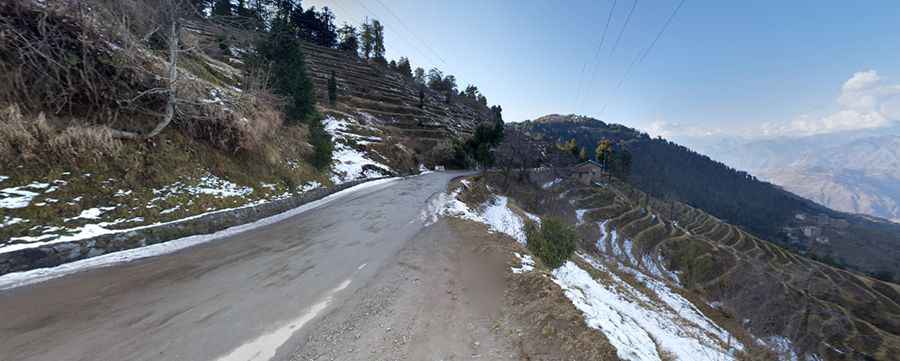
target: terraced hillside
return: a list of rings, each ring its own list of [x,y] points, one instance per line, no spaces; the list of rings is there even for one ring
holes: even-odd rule
[[[896,275],[900,275],[900,225],[880,219],[835,211],[789,192],[775,185],[759,180],[752,175],[736,170],[680,145],[661,138],[654,138],[635,129],[578,115],[549,115],[533,121],[515,124],[516,129],[550,143],[575,140],[579,146],[591,151],[601,139],[608,139],[617,144],[617,148],[629,151],[632,157],[629,182],[639,189],[657,198],[669,198],[694,206],[781,246],[812,255],[831,264],[875,275],[884,280],[897,282]]]
[[[479,123],[492,119],[489,108],[465,98],[456,97],[448,104],[444,95],[424,87],[425,100],[422,108],[419,107],[419,87],[409,79],[381,65],[371,63],[342,51],[304,43],[305,59],[309,75],[313,80],[320,104],[327,104],[327,83],[333,71],[337,80],[338,93],[336,109],[347,113],[362,114],[378,126],[394,136],[415,140],[416,151],[426,152],[436,145],[448,140],[469,135]]]
[[[676,202],[660,201],[618,181],[605,185],[583,186],[564,177],[544,184],[507,182],[503,175],[497,173],[490,176],[496,189],[502,189],[527,211],[542,215],[558,215],[576,224],[582,239],[580,249],[628,268],[637,269],[683,289],[683,294],[708,316],[727,329],[745,345],[764,343],[773,349],[786,351],[801,360],[898,360],[900,349],[900,286],[835,268],[795,254],[695,208]]]

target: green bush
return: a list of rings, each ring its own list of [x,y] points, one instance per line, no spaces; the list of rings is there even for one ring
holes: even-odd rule
[[[310,120],[310,142],[314,148],[312,163],[315,168],[319,170],[324,170],[329,168],[333,160],[333,149],[334,147],[331,136],[326,131],[319,117],[315,117]]]
[[[576,248],[577,234],[573,228],[558,218],[551,218],[544,219],[540,225],[531,221],[526,221],[525,229],[528,249],[542,260],[544,264],[553,269],[562,265],[574,252]]]

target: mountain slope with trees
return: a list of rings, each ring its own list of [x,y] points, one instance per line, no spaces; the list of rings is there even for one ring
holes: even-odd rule
[[[591,149],[602,139],[608,139],[629,152],[632,159],[628,181],[638,188],[657,198],[683,202],[707,212],[725,221],[742,227],[753,234],[836,265],[866,272],[890,280],[900,273],[900,267],[896,262],[900,254],[900,226],[890,222],[835,211],[793,194],[742,171],[736,170],[687,148],[661,138],[655,138],[631,128],[586,117],[552,115],[514,125],[530,135],[549,142],[563,143],[573,139],[579,147]]]
[[[480,129],[502,129],[500,106],[488,107],[486,98],[472,86],[460,92],[453,77],[434,68],[431,87],[412,69],[408,59],[384,60],[386,41],[383,27],[375,19],[359,28],[335,25],[336,15],[328,8],[303,7],[295,0],[93,0],[73,2],[28,0],[0,3],[0,33],[11,36],[0,36],[0,77],[7,85],[0,92],[0,252],[23,252],[44,245],[77,241],[136,227],[144,227],[226,209],[255,205],[358,179],[419,172],[422,165],[472,166],[478,159],[479,142],[497,137],[476,137]]]

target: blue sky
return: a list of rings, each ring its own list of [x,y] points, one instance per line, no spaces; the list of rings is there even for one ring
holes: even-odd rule
[[[617,91],[616,86],[628,66],[650,44],[680,0],[640,0],[613,54],[612,47],[634,2],[630,0],[617,0],[603,47],[597,50],[612,1],[523,1],[304,0],[303,6],[329,6],[336,12],[339,22],[360,23],[366,16],[380,19],[386,26],[387,57],[409,56],[414,66],[437,67],[456,76],[460,84],[475,83],[492,103],[502,104],[506,121],[520,121],[551,113],[578,113],[668,136],[688,134],[792,135],[882,126],[900,121],[900,14],[900,1],[713,1],[687,0],[647,58],[633,69]]]

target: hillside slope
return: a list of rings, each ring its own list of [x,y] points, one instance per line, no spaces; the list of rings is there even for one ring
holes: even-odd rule
[[[655,139],[633,129],[585,117],[552,115],[516,125],[518,129],[551,143],[575,139],[579,146],[593,149],[598,141],[605,138],[617,143],[632,154],[630,182],[643,191],[660,198],[684,202],[743,228],[758,236],[788,247],[855,269],[879,275],[889,279],[900,273],[900,266],[896,261],[900,255],[900,225],[885,221],[835,211],[795,195],[769,183],[758,180],[751,175],[731,168],[677,144],[659,138]]]
[[[606,306],[623,313],[632,307],[618,303],[631,299],[626,289],[633,287],[648,295],[648,301],[630,301],[664,315],[666,309],[647,306],[686,298],[691,306],[675,307],[681,311],[692,310],[715,325],[705,335],[718,335],[719,347],[729,350],[724,356],[711,350],[688,352],[672,343],[674,339],[658,329],[646,325],[638,327],[659,342],[659,349],[673,352],[678,360],[725,359],[744,353],[739,359],[772,360],[895,360],[900,347],[900,286],[834,268],[795,254],[693,207],[677,202],[659,200],[616,180],[606,185],[583,186],[564,173],[548,174],[546,170],[532,170],[508,175],[495,171],[484,178],[488,188],[503,195],[526,211],[542,217],[557,216],[576,226],[581,238],[579,248],[583,253],[573,257],[574,264],[553,272],[555,277],[584,268],[601,285],[623,278],[630,286],[612,286],[613,293],[623,293],[613,298],[589,295],[595,286],[584,284],[579,286],[587,297],[572,299],[576,305],[586,302],[590,307],[584,309],[586,323],[605,314]],[[633,345],[639,332],[623,330],[634,320],[641,326],[643,315],[627,312],[623,320],[599,322],[599,329],[618,349],[623,360],[656,360],[655,351],[622,354]],[[674,290],[675,296],[666,296],[666,289]]]
[[[0,4],[0,33],[15,32],[21,37],[0,37],[0,78],[13,85],[0,94],[0,253],[20,252],[23,257],[37,261],[44,255],[29,250],[157,225],[236,208],[250,207],[353,181],[421,172],[423,164],[432,167],[447,155],[453,140],[467,137],[479,121],[489,119],[490,111],[486,106],[461,99],[448,105],[441,96],[425,88],[427,100],[423,109],[418,108],[418,89],[396,72],[339,51],[307,44],[303,45],[325,129],[334,141],[334,160],[331,166],[316,170],[309,125],[288,121],[283,111],[285,101],[268,89],[249,71],[245,55],[253,53],[253,47],[264,34],[189,15],[179,20],[177,72],[177,107],[170,125],[150,139],[122,139],[113,135],[118,130],[146,133],[159,121],[165,100],[164,80],[170,71],[165,39],[158,38],[155,1],[91,1],[92,11],[82,11],[80,3],[32,1]],[[338,76],[339,95],[336,106],[328,105],[326,80],[333,70]],[[62,250],[82,256],[79,246]],[[56,62],[54,57],[69,59],[73,64]]]

